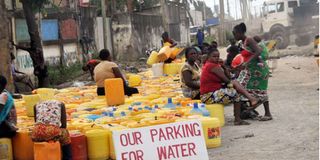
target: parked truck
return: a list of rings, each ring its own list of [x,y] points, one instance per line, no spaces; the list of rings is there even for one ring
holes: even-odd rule
[[[293,35],[295,43],[298,46],[308,45],[312,42],[314,35],[318,34],[319,28],[319,2],[316,0],[269,0],[265,1],[262,9],[263,11],[263,18],[261,28],[264,34],[264,39],[272,39],[277,40],[277,49],[284,49],[290,44],[291,36]]]

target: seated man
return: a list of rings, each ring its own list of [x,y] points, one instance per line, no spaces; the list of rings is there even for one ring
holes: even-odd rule
[[[138,89],[136,88],[129,87],[126,83],[125,77],[124,77],[119,68],[117,64],[111,61],[111,57],[110,52],[106,49],[102,49],[99,54],[99,58],[101,59],[101,62],[95,67],[94,72],[94,79],[98,87],[97,89],[97,93],[99,96],[104,95],[105,95],[105,91],[104,84],[105,79],[116,78],[121,78],[123,81],[124,85],[124,89],[125,95],[131,96],[133,94],[138,93]]]
[[[11,70],[14,81],[15,82],[19,82],[24,84],[28,86],[32,91],[34,88],[34,87],[30,78],[29,75],[26,74],[17,70],[15,67],[14,60],[15,60],[15,56],[11,53]],[[20,93],[19,92],[19,91],[17,87],[16,88],[16,92]]]

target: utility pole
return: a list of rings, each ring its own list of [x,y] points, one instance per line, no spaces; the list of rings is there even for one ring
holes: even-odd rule
[[[206,18],[207,20],[206,15],[206,5],[204,0],[203,1],[203,22],[204,20],[203,25],[204,25],[203,28],[206,24]]]
[[[106,27],[106,7],[105,0],[101,0],[101,10],[102,14],[103,26],[103,36],[104,44],[104,48],[107,48],[107,42]]]
[[[243,0],[239,1],[242,3],[242,17],[244,21],[248,20],[248,16],[249,18],[248,13],[248,5],[247,0]]]
[[[168,22],[168,17],[169,19],[168,12],[168,7],[166,1],[167,0],[160,0],[161,9],[162,17],[163,24],[164,30],[168,32],[170,34]]]
[[[237,2],[238,0],[233,1],[235,2],[235,15],[236,13],[235,18],[236,16],[235,20],[239,19],[238,18],[238,16],[237,5],[238,7]],[[240,10],[241,10],[241,9],[240,8]]]
[[[227,11],[229,16],[231,17],[230,9],[229,0],[227,0]]]
[[[219,35],[220,33],[219,38],[219,39],[220,42],[218,43],[223,44],[225,42],[225,38],[226,34],[225,36],[224,21],[224,13],[225,15],[224,8],[224,0],[219,0],[220,12],[220,16],[219,14],[220,18],[220,30]]]

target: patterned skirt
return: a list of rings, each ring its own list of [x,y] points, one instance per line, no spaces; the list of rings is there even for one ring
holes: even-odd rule
[[[259,71],[253,72],[257,74],[250,74],[252,73],[249,69],[245,69],[241,71],[237,79],[242,86],[253,96],[256,98],[268,100],[267,87],[269,74],[264,74],[263,78],[259,77],[263,74],[259,74]],[[248,99],[243,96],[242,95],[241,99]]]
[[[33,131],[31,133],[31,137],[34,142],[40,142],[55,141],[59,141],[61,145],[66,145],[71,143],[71,141],[68,130],[54,125],[38,124],[37,123],[34,127]]]
[[[201,99],[202,103],[209,104],[219,103],[220,104],[228,104],[238,102],[240,102],[240,96],[234,88],[221,88],[221,89],[201,95]]]

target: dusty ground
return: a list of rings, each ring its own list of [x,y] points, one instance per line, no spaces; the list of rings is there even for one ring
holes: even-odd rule
[[[315,160],[319,158],[319,91],[317,91],[319,84],[319,71],[314,57],[293,56],[289,56],[278,59],[277,67],[274,71],[273,76],[269,80],[269,94],[271,111],[274,119],[266,122],[254,121],[250,121],[252,125],[244,126],[232,126],[233,116],[233,107],[229,106],[225,107],[225,112],[227,124],[222,129],[222,146],[218,148],[208,150],[210,159],[215,160]],[[262,106],[258,108],[259,114],[264,114],[264,110]],[[296,50],[294,51],[304,55],[308,54]],[[283,52],[289,52],[285,54],[290,54],[290,50],[284,50]],[[244,138],[249,135],[253,137]]]

